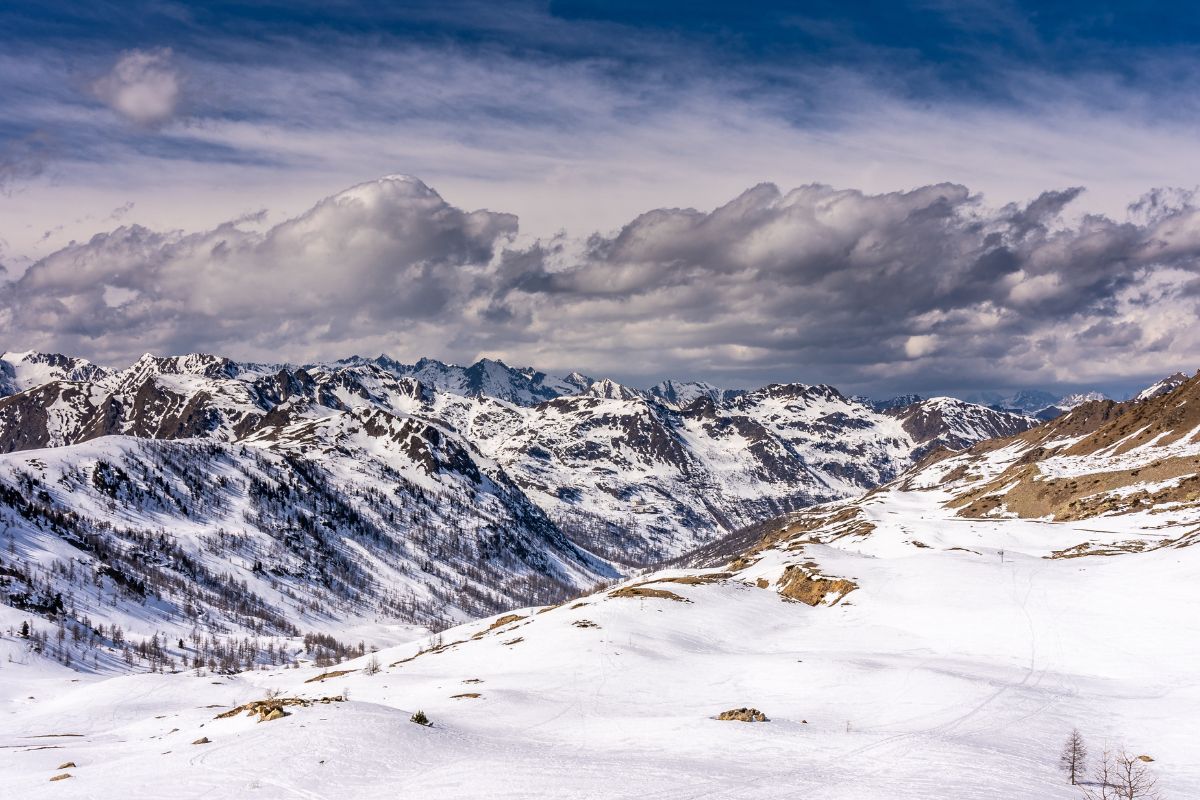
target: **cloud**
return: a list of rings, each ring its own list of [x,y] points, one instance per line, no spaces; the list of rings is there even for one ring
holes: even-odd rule
[[[180,74],[172,62],[172,50],[167,48],[152,50],[133,50],[123,53],[110,72],[93,84],[92,89],[97,98],[128,119],[140,125],[154,125],[164,122],[173,116],[180,100],[182,81]]]
[[[140,349],[168,351],[201,349],[286,355],[354,342],[374,330],[396,331],[432,319],[451,319],[471,292],[499,244],[517,231],[515,217],[483,211],[468,213],[452,207],[419,180],[396,176],[357,186],[322,201],[303,214],[259,233],[239,227],[243,219],[197,233],[157,232],[136,225],[124,226],[61,250],[31,266],[3,295],[9,322],[3,332],[9,339],[28,338],[37,346],[126,356]]]
[[[427,355],[464,361],[486,354],[550,369],[582,369],[642,381],[673,375],[748,384],[772,380],[826,380],[851,389],[960,389],[1104,381],[1155,374],[1200,362],[1195,285],[1200,267],[1200,212],[1186,200],[1167,204],[1146,199],[1157,211],[1136,221],[1090,215],[1069,223],[1063,213],[1080,190],[1045,192],[1027,203],[990,208],[964,185],[936,184],[884,194],[809,184],[786,192],[769,183],[756,186],[714,210],[656,209],[639,215],[613,233],[519,245],[515,216],[456,208],[416,178],[390,177],[353,187],[274,227],[250,230],[241,220],[196,233],[160,232],[127,225],[39,260],[0,293],[0,334],[20,347],[58,349],[111,360],[155,352],[215,351],[241,358],[302,360],[384,350],[404,359]]]
[[[43,172],[54,151],[50,137],[43,132],[38,132],[4,143],[0,143],[0,193],[7,194],[14,183],[36,177]]]

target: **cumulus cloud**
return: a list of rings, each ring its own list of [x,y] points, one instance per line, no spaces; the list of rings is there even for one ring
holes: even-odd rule
[[[498,244],[517,230],[515,217],[484,211],[468,213],[452,207],[419,180],[393,176],[355,187],[322,201],[304,214],[259,233],[232,222],[198,233],[156,232],[136,225],[124,226],[54,253],[34,265],[3,293],[9,316],[7,339],[28,338],[35,346],[123,355],[142,349],[166,351],[201,349],[287,355],[326,344],[336,347],[379,329],[403,336],[404,327],[433,319],[451,320],[475,285]]]
[[[95,96],[120,114],[139,125],[152,125],[164,122],[173,116],[180,99],[182,80],[179,72],[172,62],[172,51],[169,47],[155,50],[133,50],[123,53],[110,72],[91,86]]]
[[[849,388],[970,388],[1137,378],[1200,362],[1196,286],[1200,263],[1200,213],[1187,198],[1166,204],[1149,196],[1141,205],[1155,211],[1121,221],[1093,214],[1069,223],[1062,214],[1080,190],[1046,192],[1027,203],[991,208],[963,185],[941,184],[879,195],[809,184],[785,193],[770,183],[753,187],[716,210],[658,209],[642,214],[612,234],[596,234],[575,246],[561,240],[516,246],[517,218],[505,213],[459,210],[417,179],[390,177],[351,188],[272,228],[251,231],[235,222],[197,233],[164,233],[128,225],[45,257],[0,293],[0,335],[21,346],[61,349],[111,360],[153,351],[212,350],[243,358],[302,359],[367,351],[468,360],[485,354],[551,369],[579,368],[635,380],[674,375],[748,383],[770,380],[827,380]]]

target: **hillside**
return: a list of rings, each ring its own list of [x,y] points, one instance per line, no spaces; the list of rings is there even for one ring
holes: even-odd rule
[[[212,793],[322,796],[322,785],[363,797],[390,797],[396,785],[416,786],[428,797],[785,797],[1054,800],[1079,797],[1058,766],[1058,753],[1071,728],[1078,728],[1097,755],[1104,746],[1143,756],[1166,798],[1200,795],[1200,767],[1192,755],[1200,726],[1200,642],[1180,634],[1200,612],[1196,581],[1200,511],[1188,487],[1196,471],[1163,477],[1200,453],[1200,377],[1167,394],[1143,402],[1086,404],[1048,426],[949,455],[938,455],[864,497],[809,509],[761,526],[724,555],[716,542],[690,566],[641,575],[574,601],[469,623],[330,668],[270,669],[217,678],[204,671],[66,683],[79,677],[33,657],[0,672],[0,682],[21,713],[0,719],[0,733],[8,742],[53,744],[0,749],[0,769],[24,797],[60,796],[63,792],[195,796]],[[273,692],[285,697],[346,697],[321,706],[285,706],[290,715],[269,722],[219,713]],[[745,706],[762,709],[769,722],[718,721],[718,713]],[[69,789],[47,782],[68,759]],[[66,732],[79,735],[62,741],[19,738]],[[419,709],[433,721],[431,729],[407,721]]]
[[[757,521],[824,501],[856,495],[892,477],[935,444],[958,446],[1029,422],[960,403],[919,428],[878,413],[826,386],[778,385],[726,397],[698,396],[683,408],[610,381],[573,375],[563,379],[486,360],[466,368],[425,360],[409,366],[383,357],[304,366],[245,364],[214,356],[143,357],[125,369],[104,368],[63,356],[23,353],[0,357],[10,394],[0,399],[0,523],[4,524],[3,595],[9,606],[53,621],[63,615],[84,627],[120,625],[131,641],[174,640],[198,630],[212,635],[293,637],[363,619],[393,619],[437,628],[503,609],[562,598],[651,562],[676,556]],[[186,648],[173,646],[141,665],[187,658]],[[63,646],[60,659],[80,659],[86,648]]]

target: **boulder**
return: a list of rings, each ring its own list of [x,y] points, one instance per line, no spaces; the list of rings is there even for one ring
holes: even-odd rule
[[[725,711],[718,715],[717,719],[724,721],[763,722],[769,721],[764,713],[754,708],[748,708],[744,707]]]

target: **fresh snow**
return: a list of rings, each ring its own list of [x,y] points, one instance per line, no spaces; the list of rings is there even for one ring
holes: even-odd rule
[[[1200,611],[1195,502],[1127,510],[1066,522],[1015,517],[959,518],[949,503],[1031,458],[1043,479],[1127,470],[1150,457],[1200,456],[1196,430],[1169,444],[1153,439],[1118,455],[1115,445],[1081,457],[1062,453],[1087,435],[1038,440],[1035,435],[942,458],[860,498],[817,507],[775,521],[778,539],[727,568],[682,568],[646,573],[572,601],[459,624],[435,635],[346,612],[339,634],[380,648],[342,664],[285,669],[268,663],[234,675],[199,669],[119,676],[113,648],[101,645],[102,663],[70,669],[36,652],[16,632],[23,621],[47,628],[42,618],[0,605],[0,785],[6,798],[84,797],[527,798],[831,798],[835,800],[1047,800],[1079,798],[1058,767],[1057,756],[1071,728],[1079,728],[1095,755],[1106,746],[1146,755],[1165,798],[1199,797],[1200,639],[1190,634]],[[380,418],[390,434],[364,439],[374,402],[303,421],[290,435],[238,443],[187,441],[182,446],[211,449],[211,475],[237,480],[303,448],[341,484],[365,483],[380,463],[418,480],[405,456],[417,406],[395,397],[397,418]],[[847,412],[829,387],[768,387],[732,402],[779,444],[817,458],[828,441],[857,446],[866,457],[893,444],[844,433],[871,410],[857,403]],[[100,458],[123,465],[132,451],[171,444],[107,436],[93,442],[6,455],[0,465],[11,481],[38,474],[42,491],[71,496]],[[609,441],[636,481],[647,483],[672,472],[621,441],[626,420],[650,420],[646,400],[590,398],[583,407],[549,404],[563,437],[580,425],[587,441]],[[502,462],[503,432],[527,413],[512,404],[439,398],[445,419],[483,433],[478,462],[489,469]],[[163,631],[161,615],[102,586],[72,599],[97,619],[119,621],[131,631]],[[50,565],[78,552],[47,530],[20,527],[0,558]],[[342,701],[297,708],[282,719],[216,718],[223,710],[276,693],[286,697],[343,697]],[[780,579],[797,573],[852,581],[856,588],[840,598],[830,589],[813,607],[781,595]],[[185,547],[203,542],[205,522],[162,518]],[[129,510],[86,492],[80,508],[113,521]],[[744,706],[761,709],[770,723],[715,721],[721,711]],[[727,447],[724,458],[753,445],[737,428],[710,441]],[[280,587],[224,558],[265,597]],[[1082,545],[1113,555],[1054,556]],[[430,728],[409,721],[418,709],[433,720]],[[338,446],[373,458],[339,459]],[[692,420],[683,436],[699,436],[700,420]],[[843,426],[842,440],[828,423],[832,413]],[[899,442],[901,422],[885,416]]]
[[[941,508],[944,492],[896,490],[860,503],[875,532],[792,551],[772,550],[731,580],[711,585],[653,584],[690,602],[595,595],[489,630],[491,619],[448,630],[438,638],[448,649],[416,655],[436,641],[427,638],[379,651],[382,670],[305,683],[323,669],[261,670],[233,676],[147,675],[94,680],[39,661],[0,664],[0,774],[13,795],[25,798],[137,796],[394,797],[398,789],[424,797],[737,798],[779,797],[1054,800],[1078,797],[1057,768],[1057,753],[1070,728],[1077,726],[1096,752],[1106,743],[1149,755],[1166,797],[1200,797],[1200,764],[1193,755],[1200,729],[1200,639],[1180,634],[1200,612],[1194,577],[1200,550],[1190,548],[1099,558],[1048,560],[1046,554],[1103,528],[1127,530],[1131,524],[958,520]],[[809,607],[753,585],[759,577],[773,581],[787,564],[811,560],[827,575],[850,577],[860,586],[838,605]],[[281,720],[213,719],[219,711],[266,696],[268,689],[310,698],[349,692],[349,702],[300,708]],[[763,709],[770,723],[716,722],[719,711],[747,705]],[[67,782],[48,782],[66,760],[77,764]],[[408,722],[418,708],[435,723],[429,729]],[[336,668],[362,668],[369,655]]]

